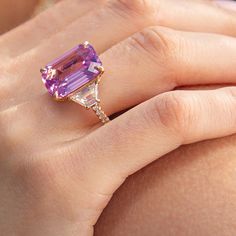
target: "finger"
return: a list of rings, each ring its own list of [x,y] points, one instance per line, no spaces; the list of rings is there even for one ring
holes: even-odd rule
[[[76,19],[77,19],[88,12],[101,5],[102,5],[103,0],[64,0],[45,11],[40,14],[21,26],[15,29],[4,35],[0,39],[0,58],[4,59],[4,62],[8,58],[13,58],[38,45],[44,40],[49,38],[56,33],[62,30],[69,24]]]
[[[180,86],[214,84],[218,84],[235,83],[236,71],[234,70],[236,62],[236,39],[220,35],[202,34],[197,33],[181,32],[159,27],[151,27],[135,35],[112,48],[101,56],[104,66],[107,70],[99,86],[102,107],[108,115],[127,109],[148,99],[156,95],[176,88]],[[96,116],[90,111],[86,111],[80,108],[78,104],[67,103],[62,105],[52,102],[49,108],[57,114],[58,109],[61,109],[62,114],[66,114],[67,120],[64,115],[50,118],[44,121],[49,125],[60,126],[66,120],[68,127],[78,127],[78,124],[87,126],[90,122],[91,125],[98,121]],[[29,111],[35,107],[41,107],[45,106],[50,98],[46,99],[43,97],[30,100],[26,103]],[[32,84],[26,85],[31,90]]]
[[[143,21],[147,21],[147,15],[149,19],[149,25],[156,24],[170,27],[182,30],[199,31],[214,32],[232,35],[236,35],[236,14],[230,14],[219,7],[214,2],[181,0],[177,1],[176,0],[154,1],[148,0],[144,1],[136,0],[129,1],[125,0],[115,0],[111,7],[116,7],[121,8],[123,12],[123,16],[125,16],[124,11],[131,15],[133,23],[136,30],[139,30],[140,19],[136,19],[141,16]],[[8,56],[13,57],[19,55],[24,52],[37,45],[44,39],[48,39],[52,35],[65,28],[70,23],[89,11],[102,4],[106,0],[92,0],[86,1],[78,0],[65,0],[41,14],[27,23],[8,34],[3,37],[0,42],[0,49],[1,47],[0,57],[4,57]],[[100,26],[108,23],[104,21]],[[121,4],[116,4],[116,2],[121,2]],[[80,28],[78,24],[77,29]],[[97,24],[99,25],[99,20]]]
[[[175,149],[181,145],[187,144],[228,135],[230,135],[236,132],[236,87],[231,87],[217,90],[205,91],[177,91],[165,93],[154,98],[142,104],[121,116],[109,124],[97,130],[82,140],[73,141],[69,147],[62,147],[68,150],[72,153],[72,157],[75,169],[85,173],[86,176],[94,176],[86,183],[96,190],[98,187],[101,192],[110,192],[114,191],[111,179],[118,180],[124,179],[146,165]],[[87,167],[85,172],[81,169],[84,161]],[[106,180],[109,176],[110,181]]]
[[[191,86],[211,84],[235,84],[236,73],[235,69],[236,63],[236,39],[220,35],[194,33],[174,31],[169,29],[157,27],[152,27],[141,32],[124,41],[102,55],[102,59],[104,66],[107,70],[100,85],[100,92],[102,105],[107,113],[110,114],[129,108],[154,96],[163,92],[172,90],[181,86]]]
[[[168,27],[180,30],[189,31],[209,32],[214,33],[224,34],[234,36],[236,35],[235,25],[236,23],[236,12],[230,11],[225,10],[225,8],[218,4],[213,0],[209,1],[201,0],[172,0],[168,1],[162,1],[166,3],[160,4],[159,14],[159,25]]]
[[[32,80],[38,73],[38,69],[45,63],[79,42],[82,42],[88,39],[94,45],[98,52],[102,52],[124,38],[148,25],[151,25],[160,23],[160,17],[166,19],[171,16],[165,15],[160,15],[168,10],[164,11],[167,1],[162,2],[158,4],[158,1],[153,2],[137,1],[126,1],[122,0],[109,2],[103,8],[88,14],[85,16],[74,22],[63,31],[52,37],[37,48],[19,58],[2,70],[6,72],[3,76],[4,94],[8,94],[11,102],[7,105],[12,105],[13,98],[17,93],[18,97],[14,100],[19,103],[35,95],[40,94],[43,90],[39,88],[41,84],[39,80]],[[213,30],[211,25],[217,25],[218,31],[222,31],[224,27],[218,27],[215,17],[210,17],[211,15],[206,15],[212,20],[212,24],[205,24],[209,26],[204,29],[207,30]],[[201,4],[198,14],[196,14],[194,19],[198,17],[202,17],[203,12],[209,12],[204,10],[207,4]],[[221,11],[217,8],[211,6],[210,9],[216,13],[219,11],[218,18],[222,14],[229,16],[225,11]],[[16,92],[13,88],[19,87],[23,82],[31,85],[31,90],[26,86]],[[194,30],[201,30],[203,25],[201,24],[196,24],[197,20],[194,24],[196,26]],[[188,25],[182,25],[181,28],[188,28],[190,23],[185,23]],[[232,21],[232,15],[229,21],[232,26],[233,19]],[[175,21],[168,21],[166,24],[174,23]],[[182,4],[183,9],[187,11],[187,8]],[[173,8],[177,7],[176,4],[173,3]],[[220,17],[224,23],[224,17]],[[15,73],[11,74],[13,70]],[[207,22],[211,22],[209,19]]]

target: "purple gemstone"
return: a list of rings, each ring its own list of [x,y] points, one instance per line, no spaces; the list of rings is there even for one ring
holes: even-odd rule
[[[42,72],[42,79],[47,89],[52,96],[55,96],[60,99],[66,97],[86,84],[96,79],[100,72],[97,68],[103,65],[93,47],[89,44],[80,44],[63,55],[46,65]]]

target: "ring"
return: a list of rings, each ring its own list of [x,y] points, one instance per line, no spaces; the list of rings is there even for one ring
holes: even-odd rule
[[[109,122],[109,117],[105,114],[100,105],[98,86],[102,75],[104,71],[101,60],[99,59],[98,55],[92,45],[87,42],[84,43],[80,44],[67,52],[60,57],[47,64],[45,67],[40,70],[42,76],[42,80],[44,84],[50,95],[54,97],[56,101],[62,101],[69,100],[77,103],[88,109],[92,109],[103,124]]]

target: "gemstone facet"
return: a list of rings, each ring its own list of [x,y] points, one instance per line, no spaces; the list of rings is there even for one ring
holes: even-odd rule
[[[70,99],[75,102],[78,103],[83,106],[87,108],[90,108],[95,105],[99,102],[98,93],[98,83],[95,82],[85,87],[71,96]]]
[[[88,90],[90,90],[97,93],[97,87],[93,87],[87,88],[87,94],[85,88],[83,88],[84,85],[92,83],[97,79],[101,72],[99,69],[102,65],[101,61],[98,56],[93,47],[89,43],[85,43],[77,46],[64,54],[60,57],[49,63],[45,68],[41,70],[42,79],[49,93],[54,96],[58,99],[63,99],[69,96],[73,97],[73,93],[81,89],[85,91],[78,95],[89,94]],[[96,94],[92,95],[91,96],[96,98],[98,96]],[[86,95],[84,99],[86,100]],[[87,98],[89,101],[89,96]],[[92,103],[92,100],[89,102]]]

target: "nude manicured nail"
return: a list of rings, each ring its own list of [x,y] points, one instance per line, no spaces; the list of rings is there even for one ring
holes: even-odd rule
[[[214,2],[219,6],[228,10],[236,11],[236,1],[230,0],[215,0]]]

